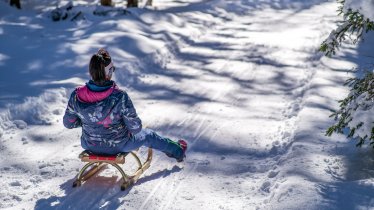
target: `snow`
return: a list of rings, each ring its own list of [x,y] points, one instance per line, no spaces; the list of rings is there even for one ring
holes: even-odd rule
[[[374,6],[374,1],[372,0],[346,0],[344,4],[344,9],[346,10],[351,9],[354,11],[358,11],[367,18],[369,18],[372,22],[374,19],[374,12],[373,14]]]
[[[0,0],[0,178],[3,185],[0,191],[0,209],[301,209],[374,209],[373,149],[369,148],[355,148],[353,142],[340,135],[334,135],[330,138],[324,136],[326,128],[333,123],[330,111],[338,108],[337,100],[344,98],[349,90],[341,84],[352,74],[345,71],[372,62],[373,51],[370,39],[356,47],[344,45],[334,58],[327,58],[315,51],[335,26],[337,3],[333,1],[264,0],[260,1],[196,0],[191,1],[155,0],[153,7],[133,9],[127,15],[96,16],[91,13],[97,8],[97,1],[74,1],[76,11],[83,11],[85,20],[53,22],[48,15],[59,1],[38,1],[46,3],[42,8],[37,1],[22,1],[24,8],[18,11]],[[179,163],[156,151],[151,166],[133,187],[123,192],[119,190],[120,176],[110,166],[77,189],[71,187],[78,170],[84,165],[77,157],[82,150],[80,146],[80,129],[67,130],[62,126],[62,118],[69,95],[76,86],[84,84],[88,80],[87,66],[90,56],[100,47],[107,47],[117,68],[114,80],[129,93],[145,125],[168,137],[186,139],[190,145],[185,163]],[[134,169],[130,159],[125,165],[125,169]],[[122,1],[116,1],[119,7]]]
[[[357,108],[351,113],[352,120],[347,125],[351,128],[357,128],[353,137],[359,138],[362,137],[362,138],[366,136],[369,137],[371,136],[373,125],[373,120],[372,116],[374,115],[374,106],[370,104],[373,102],[371,101],[369,95],[368,97],[368,93],[364,93],[358,97],[356,104]],[[363,125],[361,126],[357,126],[361,124]],[[357,104],[358,101],[359,104]]]

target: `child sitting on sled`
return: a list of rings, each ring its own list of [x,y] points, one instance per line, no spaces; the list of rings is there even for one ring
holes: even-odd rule
[[[142,129],[142,124],[141,120],[138,116],[131,100],[127,93],[123,90],[119,89],[115,82],[111,80],[115,68],[108,52],[101,48],[96,54],[92,55],[89,65],[89,72],[92,78],[86,85],[76,88],[71,94],[63,120],[64,126],[70,129],[82,126],[81,144],[83,148],[96,154],[111,155],[124,152],[129,152],[137,149],[142,146],[149,147],[163,152],[169,156],[174,158],[179,162],[183,161],[187,148],[187,144],[183,139],[176,142],[159,135],[151,129]]]

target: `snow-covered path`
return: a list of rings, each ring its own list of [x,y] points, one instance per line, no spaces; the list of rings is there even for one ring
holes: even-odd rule
[[[117,186],[119,181],[109,170],[95,177],[76,190],[71,187],[74,176],[82,163],[76,158],[81,150],[79,144],[80,130],[65,130],[60,121],[72,85],[82,84],[87,78],[83,68],[81,74],[48,72],[55,81],[35,81],[36,86],[47,88],[46,92],[14,108],[4,109],[3,118],[10,122],[0,124],[5,131],[1,138],[1,179],[5,181],[5,188],[0,192],[1,208],[26,209],[252,209],[298,209],[303,206],[309,209],[334,208],[334,199],[323,194],[330,191],[335,177],[343,177],[342,160],[337,156],[335,140],[328,140],[322,135],[329,122],[328,116],[338,96],[329,94],[331,90],[341,94],[344,89],[336,87],[347,75],[341,72],[331,70],[332,61],[321,57],[316,51],[319,44],[333,26],[336,6],[335,2],[317,1],[275,1],[252,3],[245,1],[214,1],[197,2],[177,7],[159,3],[159,11],[134,11],[134,16],[127,20],[119,19],[118,25],[111,20],[98,25],[103,29],[95,31],[92,26],[83,26],[70,33],[75,36],[68,45],[72,51],[86,59],[99,45],[106,45],[118,61],[117,65],[127,70],[116,72],[116,80],[120,86],[126,87],[144,123],[161,134],[175,138],[181,137],[188,140],[190,147],[185,163],[177,164],[161,153],[156,153],[155,160],[151,167],[135,186],[122,193]],[[50,105],[29,114],[42,115],[46,123],[26,123],[30,118],[19,112],[34,104],[39,105],[46,102]],[[126,30],[142,31],[139,36],[128,34]],[[135,39],[136,44],[129,46],[122,43]],[[135,59],[128,54],[139,54],[145,58]],[[111,41],[102,41],[102,36],[113,37]],[[125,29],[125,24],[132,24],[133,28]],[[43,33],[56,33],[55,28]],[[55,89],[55,85],[61,85],[61,89]],[[179,2],[165,1],[174,5]],[[68,61],[75,60],[65,55]]]

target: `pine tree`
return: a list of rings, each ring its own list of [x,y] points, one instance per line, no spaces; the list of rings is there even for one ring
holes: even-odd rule
[[[347,137],[354,138],[358,141],[357,146],[362,146],[366,140],[369,140],[371,145],[374,147],[374,76],[373,71],[369,72],[366,72],[362,78],[354,78],[348,79],[345,85],[350,86],[350,92],[348,96],[344,99],[339,101],[340,109],[334,112],[330,117],[334,117],[334,119],[338,122],[332,126],[326,131],[326,135],[331,136],[333,132],[342,133],[346,133]]]
[[[364,17],[359,11],[353,11],[351,8],[344,12],[344,6],[345,0],[337,0],[340,5],[338,9],[339,15],[343,15],[344,19],[337,29],[332,31],[327,39],[322,43],[320,47],[320,51],[324,52],[328,56],[334,55],[336,51],[339,47],[343,41],[344,41],[349,37],[355,45],[361,39],[364,32],[366,33],[374,30],[374,22],[369,19]]]
[[[100,0],[101,5],[104,6],[112,6],[113,4],[112,5],[112,0]]]
[[[138,7],[138,0],[128,0],[127,7]]]
[[[10,6],[14,6],[18,8],[19,9],[21,9],[21,5],[20,0],[10,0]]]
[[[349,79],[346,81],[345,85],[350,87],[350,92],[346,98],[339,101],[340,109],[334,112],[330,117],[334,117],[336,123],[326,130],[326,136],[331,136],[334,132],[339,133],[344,133],[349,138],[353,138],[358,141],[357,146],[362,146],[368,139],[373,147],[374,149],[374,65],[364,71],[363,76]],[[337,0],[340,5],[338,10],[340,15],[342,14],[344,18],[342,22],[337,29],[332,31],[327,39],[320,45],[320,51],[324,52],[326,56],[331,56],[335,54],[342,42],[349,38],[355,44],[362,39],[364,33],[367,33],[374,30],[374,22],[359,12],[361,11],[354,11],[351,9],[344,10],[345,0]],[[362,71],[362,69],[357,69],[357,73]]]

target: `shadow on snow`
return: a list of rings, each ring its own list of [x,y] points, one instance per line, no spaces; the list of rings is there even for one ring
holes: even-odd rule
[[[71,179],[61,185],[60,189],[64,191],[64,196],[54,196],[44,199],[40,199],[38,200],[34,209],[37,210],[64,209],[95,209],[99,208],[106,209],[115,209],[125,204],[119,199],[126,196],[136,186],[164,177],[166,177],[174,173],[180,172],[182,169],[176,166],[171,169],[165,169],[146,176],[143,175],[136,184],[131,186],[124,191],[120,191],[120,185],[122,182],[117,176],[107,177],[100,176],[100,173],[92,177],[84,183],[80,187],[74,188],[72,186],[75,179]]]

